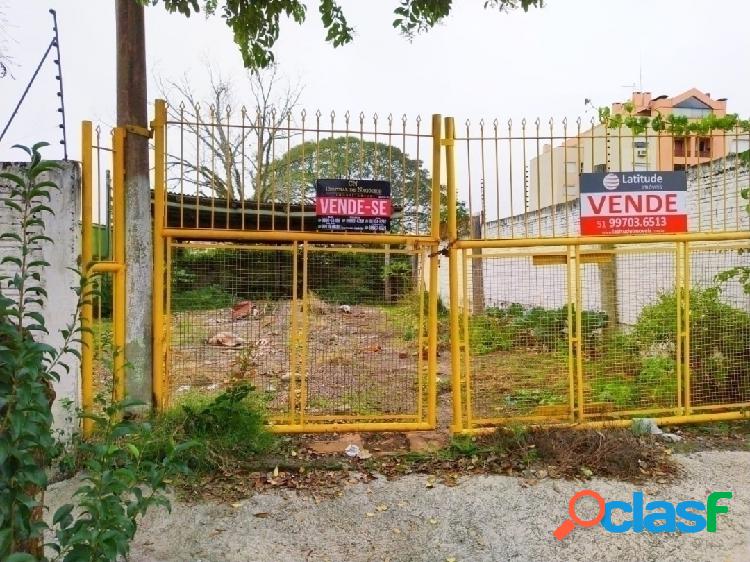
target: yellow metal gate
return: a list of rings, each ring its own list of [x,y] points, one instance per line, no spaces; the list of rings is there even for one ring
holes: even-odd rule
[[[429,429],[436,426],[437,273],[439,218],[440,117],[434,117],[431,131],[424,132],[420,119],[395,121],[391,116],[380,122],[346,114],[342,123],[324,121],[319,111],[312,126],[303,112],[294,123],[291,114],[274,119],[274,130],[259,117],[254,121],[244,110],[239,114],[187,115],[185,107],[169,108],[158,100],[153,124],[156,165],[154,203],[155,256],[154,289],[154,397],[160,409],[192,391],[215,391],[238,381],[250,381],[267,401],[273,431],[292,432]],[[310,189],[316,177],[389,180],[396,209],[390,234],[318,232]],[[424,153],[432,159],[431,171],[421,166]],[[246,154],[250,138],[255,145]]]
[[[287,432],[430,429],[438,426],[438,347],[450,353],[451,426],[454,432],[482,431],[503,424],[628,424],[633,417],[649,416],[672,422],[746,418],[750,401],[750,298],[741,277],[750,265],[747,191],[750,179],[746,156],[728,151],[742,140],[739,130],[703,133],[627,128],[622,124],[552,122],[467,122],[459,133],[452,118],[433,117],[429,132],[415,119],[344,114],[254,115],[225,108],[171,107],[157,100],[153,128],[154,295],[153,400],[158,410],[192,392],[215,392],[237,381],[250,381],[268,402],[273,430]],[[114,291],[111,321],[102,321],[101,299],[84,308],[83,322],[88,328],[82,364],[84,408],[92,405],[95,379],[112,378],[115,397],[124,396],[124,285],[123,130],[115,128],[111,148],[83,124],[83,265]],[[689,171],[690,227],[688,233],[580,236],[579,174],[592,171],[631,171],[651,168]],[[389,180],[394,192],[394,224],[389,234],[319,232],[315,223],[314,182],[324,177]],[[101,164],[112,154],[111,187],[100,175]],[[447,305],[446,321],[438,322],[439,300]]]
[[[585,132],[580,119],[572,133],[566,121],[555,131],[553,120],[504,124],[466,121],[464,131],[457,132],[453,118],[446,118],[445,135],[450,249],[449,253],[450,333],[452,365],[452,431],[469,433],[509,424],[629,425],[633,417],[653,417],[665,423],[748,418],[750,402],[750,288],[741,276],[750,269],[750,228],[747,204],[750,173],[745,156],[727,152],[731,140],[749,136],[747,131],[716,131],[699,138],[674,131],[628,130],[620,120],[616,126],[593,122]],[[579,173],[588,172],[636,171],[643,169],[688,170],[689,232],[680,234],[642,234],[580,237]],[[471,231],[462,236],[454,218],[461,213],[456,194],[467,203],[469,216],[473,218]],[[723,150],[719,158],[707,158],[710,149]]]

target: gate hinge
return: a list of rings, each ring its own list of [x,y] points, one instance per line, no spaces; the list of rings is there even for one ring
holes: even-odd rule
[[[135,125],[125,125],[126,132],[134,134],[148,138],[153,138],[153,130],[151,129]]]

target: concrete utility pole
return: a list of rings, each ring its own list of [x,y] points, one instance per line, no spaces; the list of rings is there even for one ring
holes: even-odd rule
[[[149,182],[148,133],[144,14],[144,7],[133,0],[116,0],[117,74],[117,126],[128,126],[125,147],[126,249],[126,285],[127,297],[126,360],[130,366],[126,373],[126,396],[151,404],[152,342],[152,241],[151,194]]]

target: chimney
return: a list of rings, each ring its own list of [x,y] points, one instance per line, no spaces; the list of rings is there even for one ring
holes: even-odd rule
[[[642,92],[634,92],[632,97],[632,101],[636,109],[646,107],[650,104],[652,98],[651,96],[651,92]]]

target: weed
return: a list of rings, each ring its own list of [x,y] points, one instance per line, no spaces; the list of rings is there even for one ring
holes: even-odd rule
[[[53,517],[57,542],[49,545],[61,560],[116,560],[128,554],[129,544],[136,532],[138,521],[151,506],[170,506],[164,491],[169,478],[187,471],[186,467],[176,458],[187,457],[193,443],[185,442],[177,445],[171,440],[163,444],[163,453],[159,459],[148,459],[143,454],[143,448],[151,445],[153,434],[150,424],[122,418],[126,408],[142,405],[131,400],[109,405],[100,399],[101,414],[85,414],[95,422],[95,435],[93,439],[76,441],[75,459],[85,471],[83,482],[74,495],[80,509],[76,515],[74,504],[65,504],[56,511]]]
[[[469,436],[462,436],[461,435],[453,437],[447,450],[447,456],[451,458],[464,457],[471,457],[475,455],[479,452],[479,448],[475,440]]]
[[[218,470],[227,469],[272,448],[276,441],[268,431],[265,422],[265,404],[250,383],[241,382],[214,397],[191,395],[184,397],[181,403],[155,418],[152,423],[154,430],[154,439],[144,446],[143,456],[155,460],[162,458],[170,442],[175,439],[182,441],[192,440],[196,443],[189,454],[179,458],[198,474]]]
[[[726,304],[720,300],[720,291],[716,288],[690,290],[690,363],[695,403],[704,403],[718,396],[739,401],[750,397],[750,314]],[[634,333],[643,355],[653,355],[663,348],[671,349],[675,346],[677,333],[676,318],[677,297],[675,293],[668,293],[661,296],[657,302],[643,309],[637,321]]]
[[[595,400],[599,402],[611,403],[619,408],[623,408],[631,406],[636,402],[637,390],[633,380],[617,376],[613,376],[608,378],[598,377],[592,378],[592,389]]]

